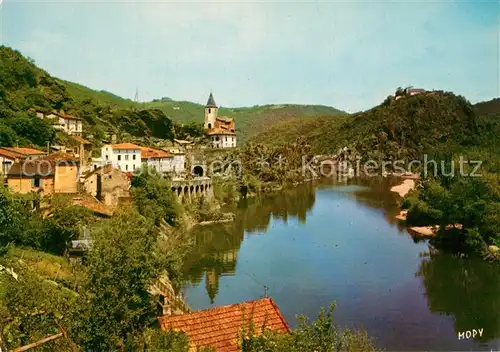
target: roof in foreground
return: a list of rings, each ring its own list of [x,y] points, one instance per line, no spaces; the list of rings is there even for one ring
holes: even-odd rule
[[[172,316],[165,316],[159,318],[160,327],[164,330],[172,329],[185,332],[188,336],[193,346],[210,346],[214,348],[219,352],[235,352],[239,351],[238,342],[239,334],[245,323],[253,322],[257,333],[261,333],[263,328],[273,330],[284,333],[289,333],[290,329],[286,321],[274,301],[270,298],[263,299],[224,306],[223,306],[182,315]]]

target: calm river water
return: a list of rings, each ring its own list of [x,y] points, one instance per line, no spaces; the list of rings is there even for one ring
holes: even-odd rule
[[[184,291],[188,304],[195,310],[261,298],[264,294],[264,286],[268,287],[267,293],[275,300],[291,326],[296,324],[295,315],[302,314],[315,319],[321,307],[328,307],[334,300],[338,303],[333,317],[340,327],[365,327],[370,335],[374,337],[378,347],[390,350],[498,350],[500,346],[500,275],[498,268],[479,260],[465,259],[432,251],[426,241],[416,243],[394,218],[398,211],[395,194],[389,191],[391,179],[337,183],[310,184],[260,199],[251,199],[237,206],[235,223],[194,228],[196,246],[185,268],[186,285]],[[484,328],[482,339],[458,340],[457,332]]]

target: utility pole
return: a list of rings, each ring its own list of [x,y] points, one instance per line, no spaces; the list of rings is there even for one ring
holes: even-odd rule
[[[267,298],[268,297],[267,290],[268,292],[268,287],[264,285],[264,297]]]

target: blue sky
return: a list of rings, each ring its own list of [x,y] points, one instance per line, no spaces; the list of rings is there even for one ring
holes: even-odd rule
[[[381,1],[371,2],[304,2],[221,1],[215,2],[127,1],[32,1],[4,0],[0,6],[0,41],[33,58],[37,64],[55,76],[80,83],[95,89],[103,89],[131,99],[138,88],[140,101],[167,96],[175,99],[205,103],[211,89],[218,103],[223,106],[247,106],[277,103],[320,104],[333,106],[351,112],[367,109],[379,103],[399,86],[411,85],[431,89],[451,90],[475,102],[500,96],[500,6],[497,1],[483,2],[414,1],[410,2]]]

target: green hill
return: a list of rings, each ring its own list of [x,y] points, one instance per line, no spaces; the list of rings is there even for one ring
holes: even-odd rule
[[[271,143],[290,142],[299,136],[305,137],[311,145],[313,152],[323,154],[334,153],[341,147],[347,146],[352,147],[366,156],[374,157],[383,156],[390,158],[408,158],[419,157],[425,152],[440,146],[455,147],[474,143],[479,134],[479,121],[472,105],[464,98],[448,92],[434,92],[426,94],[407,96],[397,100],[390,96],[381,104],[369,110],[351,115],[336,117],[316,117],[309,119],[295,119],[277,124],[251,140],[255,142]]]
[[[283,105],[269,105],[249,107],[231,108],[221,108],[218,115],[234,118],[236,123],[237,130],[237,134],[239,141],[244,141],[253,136],[267,130],[271,126],[284,121],[292,120],[296,118],[305,118],[322,115],[329,115],[333,116],[346,114],[345,113],[332,107],[316,105],[298,105],[287,104]],[[145,108],[153,108],[161,110],[174,121],[181,123],[198,122],[203,122],[204,110],[204,105],[183,101],[175,101],[164,99],[162,100],[139,104]]]
[[[278,123],[299,118],[305,118],[315,116],[327,115],[332,116],[345,115],[346,113],[332,107],[319,105],[304,105],[284,104],[282,105],[268,105],[249,107],[228,108],[222,107],[219,111],[219,115],[234,118],[237,125],[237,135],[240,142],[244,141]],[[138,109],[157,110],[161,111],[173,121],[180,124],[199,123],[203,123],[204,109],[204,105],[186,101],[176,101],[170,98],[166,98],[156,99],[150,102],[136,103],[128,99],[124,99],[106,91],[96,91],[76,83],[59,80],[64,85],[72,97],[80,101],[91,100],[107,105],[123,109],[135,108]]]
[[[86,136],[93,136],[95,142],[108,138],[110,134],[116,134],[120,140],[127,140],[157,138],[161,139],[184,138],[188,135],[199,135],[203,131],[199,128],[203,122],[204,105],[183,101],[175,101],[169,98],[165,98],[143,103],[136,103],[129,99],[125,99],[106,91],[96,91],[82,85],[53,77],[16,51],[5,46],[0,46],[0,145],[22,145],[45,146],[49,142],[57,141],[64,142],[65,135],[54,132],[50,125],[39,119],[35,118],[34,111],[29,111],[32,107],[45,110],[63,110],[67,113],[75,115],[83,119]],[[221,109],[220,115],[235,118],[240,143],[249,136],[265,130],[276,123],[298,117],[307,117],[327,114],[332,115],[343,114],[339,110],[324,106],[294,105],[270,105],[247,108]]]

